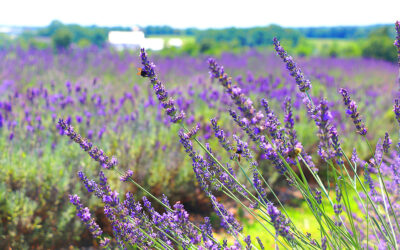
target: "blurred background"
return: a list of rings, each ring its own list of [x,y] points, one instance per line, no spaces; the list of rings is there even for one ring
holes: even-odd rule
[[[230,120],[227,110],[235,107],[219,85],[209,79],[207,58],[214,56],[258,109],[260,98],[267,98],[278,116],[283,120],[283,104],[286,96],[292,97],[298,135],[306,151],[311,154],[322,176],[326,167],[317,154],[318,137],[316,128],[308,119],[295,83],[273,50],[272,38],[278,37],[284,47],[295,59],[313,84],[311,93],[315,100],[326,97],[342,139],[343,148],[350,153],[355,147],[362,159],[369,159],[368,150],[359,140],[347,118],[337,90],[345,86],[360,105],[360,111],[369,129],[369,139],[375,143],[387,132],[392,132],[392,139],[398,139],[392,107],[393,97],[399,94],[396,78],[398,70],[396,48],[392,45],[395,35],[394,22],[399,19],[400,1],[367,2],[363,1],[248,1],[240,3],[229,1],[40,1],[18,1],[0,2],[0,247],[44,249],[97,246],[90,234],[75,216],[75,208],[68,202],[68,194],[78,194],[85,205],[89,207],[106,233],[111,234],[111,228],[104,215],[100,201],[89,195],[78,181],[77,171],[84,171],[91,179],[98,180],[99,166],[75,145],[60,135],[55,121],[63,117],[84,136],[89,138],[109,155],[117,156],[121,170],[132,169],[136,180],[157,196],[165,193],[172,202],[181,201],[191,214],[191,220],[198,221],[201,216],[209,216],[221,238],[226,236],[219,228],[219,221],[194,179],[191,162],[180,145],[177,134],[178,128],[169,124],[168,119],[160,109],[148,81],[137,76],[139,48],[145,47],[157,67],[157,72],[178,105],[187,115],[186,123],[190,126],[200,123],[199,139],[208,143],[222,161],[233,165],[214,137],[209,120],[216,116],[232,142],[233,133],[247,141],[246,137]],[[250,145],[254,151],[263,174],[295,213],[294,220],[312,233],[316,230],[306,213],[297,194],[286,187],[286,183],[263,158],[254,145]],[[221,200],[240,218],[245,227],[245,233],[257,235],[258,229],[246,213],[221,196]],[[121,200],[126,191],[134,192],[138,199],[143,194],[133,186],[121,183],[114,173],[106,172],[112,188],[119,191]],[[266,245],[273,246],[273,239],[260,235]]]
[[[40,1],[34,2],[17,0],[2,2],[0,22],[1,48],[7,48],[11,46],[30,47],[41,49],[49,48],[62,49],[73,47],[82,48],[92,46],[103,47],[107,46],[120,50],[144,47],[168,56],[208,54],[216,55],[226,51],[239,53],[249,48],[264,50],[271,48],[271,39],[275,36],[282,40],[291,52],[303,56],[348,57],[370,57],[393,61],[396,55],[391,46],[394,35],[393,23],[398,17],[397,11],[400,4],[395,1],[385,1],[377,3],[363,3],[359,1],[347,1],[341,0],[331,4],[308,0],[300,2],[292,1],[275,2],[271,1],[249,1],[244,4],[229,4],[225,1],[204,1],[200,4],[186,1],[154,1],[150,3],[135,1],[115,1],[112,5],[107,1],[82,1],[73,0],[68,2],[58,1]]]

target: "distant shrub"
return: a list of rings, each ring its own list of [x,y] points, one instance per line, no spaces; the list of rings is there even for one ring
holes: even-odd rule
[[[73,35],[68,29],[64,28],[61,28],[57,30],[52,37],[52,41],[54,48],[58,49],[56,50],[64,49],[68,48],[70,45],[72,41],[72,37]]]
[[[397,59],[397,54],[393,47],[393,39],[390,37],[388,28],[384,27],[370,34],[369,38],[368,38],[365,46],[362,51],[362,56],[368,58],[373,58],[380,59],[392,62],[395,62]]]

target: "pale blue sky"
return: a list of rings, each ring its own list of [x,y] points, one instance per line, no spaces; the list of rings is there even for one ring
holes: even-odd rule
[[[363,25],[389,23],[393,23],[400,18],[400,0],[328,0],[296,0],[292,1],[284,0],[267,1],[245,0],[238,1],[232,0],[200,0],[196,1],[182,0],[144,0],[140,1],[114,0],[65,0],[61,1],[53,0],[0,0],[0,25],[33,26],[44,26],[56,19],[66,23],[77,23],[83,25],[116,26],[128,26],[167,25],[179,28],[193,27],[202,28],[240,27],[263,26],[273,23],[288,27],[323,26],[352,25]]]

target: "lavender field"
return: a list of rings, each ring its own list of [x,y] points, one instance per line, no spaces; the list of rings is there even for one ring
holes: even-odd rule
[[[165,231],[159,244],[144,240],[130,241],[119,236],[102,203],[107,202],[97,199],[82,186],[91,187],[77,171],[83,171],[89,179],[97,179],[100,169],[104,171],[112,190],[118,190],[120,202],[130,200],[124,194],[129,191],[137,201],[148,193],[129,182],[120,181],[120,175],[101,167],[73,142],[64,137],[77,132],[102,149],[109,158],[103,162],[111,162],[113,157],[118,160],[118,171],[132,170],[126,174],[156,197],[167,196],[171,205],[179,201],[190,214],[186,219],[198,225],[204,221],[201,217],[209,216],[217,237],[214,243],[226,239],[238,248],[244,248],[248,241],[235,241],[239,228],[224,230],[224,219],[216,212],[214,204],[224,204],[229,208],[227,214],[242,222],[253,215],[217,188],[213,195],[199,180],[200,173],[192,170],[192,155],[188,154],[191,134],[185,136],[180,127],[171,122],[165,106],[153,92],[164,91],[153,87],[156,81],[143,63],[138,51],[117,51],[108,47],[72,48],[56,54],[50,49],[24,49],[13,47],[0,52],[0,248],[22,248],[53,249],[64,247],[99,246],[98,241],[76,215],[77,200],[68,196],[76,193],[108,237],[116,237],[108,244],[131,243],[139,248],[158,248],[181,249],[179,242],[168,242]],[[211,165],[218,160],[242,183],[248,183],[247,175],[242,173],[238,163],[246,165],[245,170],[252,179],[254,161],[260,174],[267,181],[282,202],[295,212],[308,206],[304,198],[289,186],[285,176],[277,170],[269,156],[234,119],[231,110],[246,117],[246,107],[251,107],[260,112],[251,114],[256,121],[248,120],[248,124],[259,124],[270,115],[263,112],[265,105],[261,100],[265,99],[273,113],[286,129],[289,140],[295,138],[301,143],[301,154],[307,153],[321,178],[315,181],[312,171],[305,171],[304,181],[308,180],[310,189],[315,190],[321,179],[328,188],[328,193],[334,198],[338,171],[332,171],[332,164],[339,169],[340,161],[330,162],[332,152],[321,147],[319,128],[312,119],[304,103],[307,96],[300,91],[287,66],[276,53],[250,49],[240,54],[224,53],[215,59],[224,69],[214,68],[206,55],[165,57],[153,52],[148,52],[148,58],[156,64],[155,71],[159,80],[163,82],[169,97],[173,98],[176,109],[187,114],[183,122],[190,131],[217,158],[203,157]],[[376,158],[375,147],[379,150],[387,132],[393,142],[398,141],[398,126],[393,108],[394,101],[400,94],[397,78],[399,65],[381,60],[357,58],[296,57],[294,61],[313,85],[307,94],[312,102],[330,110],[330,125],[336,127],[343,153],[350,156],[356,148],[360,164],[357,172],[366,186],[381,179],[374,171],[372,178],[365,174],[364,166],[370,158]],[[356,234],[356,240],[363,248],[379,246],[396,249],[400,238],[398,231],[393,239],[383,233],[370,230],[370,236]],[[355,114],[343,104],[341,88],[345,88],[358,105],[358,110],[368,131],[364,139],[356,130],[350,116]],[[288,233],[277,230],[276,238],[289,240],[281,245],[271,236],[260,239],[268,250],[276,245],[297,248]],[[392,178],[390,165],[398,161],[393,144],[392,152],[384,155],[381,168],[386,182]],[[389,193],[393,192],[393,204],[395,212],[388,212],[389,223],[398,212],[398,187],[388,185]],[[240,193],[240,187],[232,181],[232,176],[215,174],[223,184]],[[353,217],[360,219],[359,226],[344,219],[343,229],[363,229],[361,208]],[[267,188],[256,188],[255,195],[277,202],[276,198]],[[314,229],[315,248],[323,248],[324,234]],[[227,138],[235,149],[221,150],[221,137]],[[225,71],[232,79],[232,85],[222,86]],[[253,248],[260,248],[255,237],[266,233],[255,234],[251,236]],[[293,161],[293,173],[299,173],[300,161]],[[344,231],[331,233],[346,237],[355,234]],[[198,243],[193,237],[188,248],[196,248]],[[242,98],[239,102],[232,97],[236,90]],[[163,208],[148,197],[158,212]],[[369,227],[386,224],[376,219]],[[355,191],[348,191],[347,199],[357,196]],[[213,248],[204,238],[204,250]],[[375,151],[371,152],[365,140],[369,141]],[[298,230],[292,237],[308,233]],[[335,242],[328,237],[328,244],[333,247]],[[261,208],[254,208],[255,213],[263,213]],[[376,198],[376,206],[385,202]],[[243,199],[246,207],[251,207],[250,202]],[[382,204],[381,213],[389,209]],[[298,248],[314,247],[312,243]],[[274,233],[274,221],[269,227]],[[346,162],[345,168],[353,169]],[[341,185],[353,185],[350,181]],[[352,202],[351,207],[356,208],[357,204]],[[233,222],[225,223],[235,227]]]

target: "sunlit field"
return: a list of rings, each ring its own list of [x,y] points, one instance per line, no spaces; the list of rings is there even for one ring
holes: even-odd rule
[[[1,246],[16,248],[39,248],[98,245],[86,228],[75,216],[75,208],[70,203],[68,194],[78,194],[88,207],[105,234],[112,235],[113,229],[104,213],[101,200],[96,199],[85,191],[77,175],[77,171],[84,171],[89,179],[95,178],[101,168],[79,147],[62,136],[65,132],[57,122],[62,119],[107,154],[118,158],[118,169],[122,172],[129,169],[133,171],[132,178],[156,197],[166,194],[172,204],[179,200],[190,213],[190,220],[198,224],[203,216],[209,216],[218,240],[235,239],[219,226],[221,219],[216,214],[198,182],[192,168],[192,161],[179,142],[179,126],[173,125],[158,101],[148,80],[140,76],[141,63],[138,51],[117,51],[110,48],[73,48],[57,54],[50,50],[14,48],[0,51],[0,188]],[[297,57],[296,62],[313,84],[308,94],[315,104],[325,97],[331,114],[331,122],[338,130],[343,151],[350,156],[355,148],[361,161],[374,157],[361,135],[357,134],[347,112],[338,89],[346,88],[357,103],[364,122],[369,132],[366,136],[373,146],[389,132],[393,141],[398,141],[396,116],[393,110],[393,101],[399,94],[396,79],[399,65],[379,60],[355,58]],[[230,153],[221,150],[210,120],[215,117],[231,142],[235,141],[232,136],[248,141],[248,135],[231,118],[228,111],[237,109],[229,94],[209,74],[208,56],[202,55],[195,57],[188,56],[166,57],[150,52],[149,57],[155,62],[158,79],[165,84],[169,96],[173,98],[177,109],[186,113],[185,123],[188,128],[200,125],[195,138],[217,152],[215,157],[235,171],[237,179],[248,185],[247,174],[252,176],[251,166],[242,156],[243,172],[239,170],[237,156],[229,158]],[[252,100],[255,109],[262,110],[260,99],[265,98],[279,120],[283,122],[287,116],[287,97],[291,97],[294,127],[297,132],[297,138],[302,144],[302,150],[311,156],[321,178],[333,198],[335,194],[335,178],[328,164],[318,154],[318,129],[308,115],[303,102],[304,97],[279,56],[274,53],[247,50],[240,54],[224,53],[216,59],[244,94]],[[304,234],[311,233],[314,239],[321,242],[321,233],[317,222],[300,192],[287,184],[285,177],[279,174],[257,145],[249,142],[248,146],[258,164],[259,171],[275,191],[281,201],[289,206],[287,210]],[[271,236],[254,218],[250,213],[219,190],[214,194],[244,226],[243,234],[249,234],[254,239],[259,236],[267,249],[276,246],[274,227],[268,224]],[[118,191],[121,201],[126,190],[132,192],[138,201],[146,193],[134,184],[119,182],[120,175],[105,170],[111,188]],[[308,170],[306,174],[312,189],[319,187]],[[266,196],[276,203],[276,197],[266,188]],[[329,212],[333,213],[329,201],[323,201]],[[161,206],[152,201],[157,210],[162,210]],[[357,195],[350,191],[350,201]],[[360,165],[358,173],[362,173],[364,166]],[[357,204],[350,203],[354,210]]]

